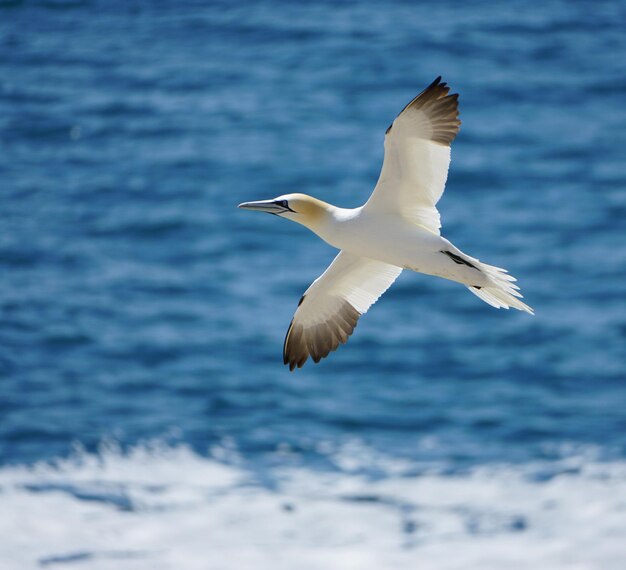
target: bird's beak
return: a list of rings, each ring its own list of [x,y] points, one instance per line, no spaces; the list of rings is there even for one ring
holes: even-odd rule
[[[276,203],[272,200],[262,200],[264,201],[245,202],[238,205],[238,208],[269,213],[274,214],[279,214],[286,211],[286,209]]]

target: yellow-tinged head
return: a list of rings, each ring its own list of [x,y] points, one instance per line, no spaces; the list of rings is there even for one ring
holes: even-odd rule
[[[264,212],[269,213],[283,217],[301,224],[311,229],[313,229],[326,219],[330,212],[331,205],[308,195],[297,193],[280,196],[270,200],[240,203],[239,208]]]

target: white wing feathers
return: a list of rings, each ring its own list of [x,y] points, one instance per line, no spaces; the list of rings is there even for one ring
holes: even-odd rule
[[[388,212],[403,216],[439,235],[440,219],[436,206],[444,190],[450,161],[450,145],[461,127],[458,117],[458,95],[448,95],[449,87],[438,77],[435,81],[407,105],[388,129],[385,138],[384,162],[379,179],[372,195],[365,206],[381,212]]]
[[[322,275],[312,283],[303,296],[292,320],[285,339],[283,354],[285,364],[289,364],[290,370],[302,366],[310,355],[316,363],[347,340],[354,330],[360,316],[366,312],[393,283],[402,271],[402,268],[341,251]]]

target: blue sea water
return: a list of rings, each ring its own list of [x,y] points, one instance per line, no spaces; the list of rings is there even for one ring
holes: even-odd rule
[[[193,569],[546,568],[621,569],[626,558],[626,110],[626,2],[479,2],[184,2],[0,1],[0,568]],[[537,316],[491,309],[457,284],[406,272],[362,320],[348,344],[319,364],[291,373],[282,365],[282,340],[300,295],[331,261],[335,252],[303,228],[276,218],[235,209],[238,203],[298,191],[347,207],[359,206],[371,192],[381,166],[383,133],[397,112],[438,74],[460,93],[462,129],[455,143],[447,189],[440,204],[444,235],[471,255],[512,271]]]

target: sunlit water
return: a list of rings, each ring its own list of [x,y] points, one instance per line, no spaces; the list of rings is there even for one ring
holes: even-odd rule
[[[621,569],[626,558],[626,308],[626,190],[626,47],[624,2],[454,3],[225,3],[0,2],[0,568],[246,569],[250,568]],[[462,130],[454,145],[448,189],[440,204],[444,235],[469,254],[512,271],[538,315],[493,310],[457,284],[406,273],[362,320],[349,343],[326,360],[291,374],[282,366],[282,340],[300,295],[333,258],[334,251],[293,223],[235,209],[237,203],[298,190],[344,206],[358,206],[370,193],[381,165],[383,133],[396,111],[440,73],[461,95]]]

